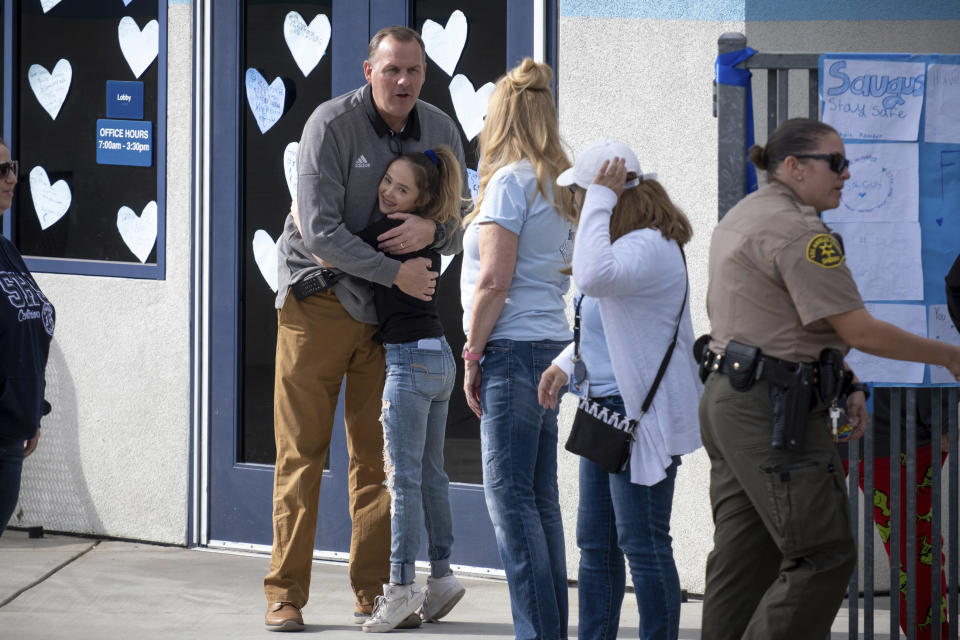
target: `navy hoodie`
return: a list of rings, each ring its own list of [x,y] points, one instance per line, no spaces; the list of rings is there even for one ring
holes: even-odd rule
[[[54,307],[44,295],[28,270],[19,252],[9,240],[0,235],[0,443],[9,444],[30,439],[35,436],[44,411],[45,369],[55,323]]]

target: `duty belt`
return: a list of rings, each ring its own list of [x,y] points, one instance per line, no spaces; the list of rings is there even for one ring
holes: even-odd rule
[[[811,367],[813,371],[813,380],[815,384],[819,378],[819,363],[803,363],[784,360],[765,355],[760,355],[757,360],[756,371],[753,377],[757,380],[763,379],[774,385],[785,386],[794,375],[799,367]],[[742,367],[749,366],[750,363],[744,363],[732,358],[728,358],[724,355],[719,355],[706,349],[703,364],[706,370],[728,375],[734,374],[740,371]]]

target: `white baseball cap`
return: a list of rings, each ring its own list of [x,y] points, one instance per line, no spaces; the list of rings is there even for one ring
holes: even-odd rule
[[[560,186],[568,186],[573,184],[585,188],[592,184],[603,162],[611,160],[615,157],[624,158],[626,171],[635,173],[639,179],[627,182],[627,188],[635,186],[643,179],[652,179],[657,177],[655,173],[645,174],[641,172],[639,161],[628,145],[621,141],[615,140],[600,140],[589,143],[580,153],[574,165],[561,173],[556,182]]]

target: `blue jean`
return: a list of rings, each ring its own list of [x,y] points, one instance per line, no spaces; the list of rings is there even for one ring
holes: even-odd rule
[[[453,541],[453,527],[448,491],[449,480],[444,470],[444,442],[449,400],[455,381],[456,368],[452,352],[445,339],[441,337],[400,344],[386,344],[386,376],[383,393],[382,416],[386,483],[391,495],[391,528],[390,583],[407,584],[414,582],[416,556],[420,545],[421,531],[425,523],[428,539],[428,556],[433,577],[442,577],[450,573],[450,558]]]
[[[24,456],[24,440],[18,440],[10,444],[0,444],[0,534],[1,536],[14,512],[18,502],[22,467]]]
[[[487,342],[481,366],[481,436],[484,490],[487,506],[494,526],[498,549],[507,576],[516,639],[552,640],[567,638],[568,607],[565,550],[557,478],[557,412],[540,407],[537,398],[537,388],[541,375],[565,345],[555,341],[529,342],[494,340]]]
[[[669,532],[675,479],[680,457],[674,455],[672,464],[666,469],[667,477],[653,486],[633,484],[630,479],[630,466],[618,474],[610,474],[591,461],[581,458],[579,473],[580,489],[577,528],[577,543],[581,553],[578,578],[580,639],[613,639],[617,637],[621,606],[625,590],[624,553],[629,563],[640,617],[639,637],[645,640],[674,640],[678,637],[681,593]],[[598,401],[603,406],[623,414],[624,408],[621,397],[614,396]]]

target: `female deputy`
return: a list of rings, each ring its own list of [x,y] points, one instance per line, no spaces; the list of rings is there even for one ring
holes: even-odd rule
[[[558,185],[575,185],[577,200],[582,201],[573,261],[573,278],[582,296],[576,302],[582,319],[580,349],[589,385],[587,395],[606,410],[633,418],[637,417],[679,323],[677,344],[647,413],[640,418],[629,464],[622,472],[611,474],[587,458],[580,458],[577,543],[580,550],[579,577],[579,639],[616,638],[625,586],[624,554],[628,560],[639,612],[641,638],[666,640],[679,637],[681,590],[670,537],[670,522],[676,475],[681,456],[701,446],[695,402],[702,390],[690,352],[694,337],[689,309],[685,302],[687,276],[681,248],[691,238],[691,224],[652,175],[642,175],[636,155],[621,141],[602,141],[586,146],[573,167],[559,177]],[[572,342],[542,377],[539,390],[541,404],[555,408],[559,391],[574,373]]]
[[[0,534],[4,530],[18,503],[23,459],[34,451],[38,442],[41,416],[49,412],[49,406],[44,399],[45,383],[45,368],[55,323],[54,308],[41,291],[15,246],[0,234]],[[18,162],[12,161],[8,145],[0,138],[0,214],[10,208],[18,176]]]
[[[770,135],[767,146],[750,149],[751,160],[768,174],[768,184],[739,203],[715,227],[710,250],[707,302],[713,337],[701,365],[709,372],[700,406],[701,434],[712,464],[710,492],[715,525],[714,548],[708,557],[703,612],[703,639],[825,637],[839,607],[856,559],[840,461],[833,443],[823,402],[811,396],[822,350],[829,347],[844,353],[851,347],[882,357],[944,365],[960,380],[960,348],[913,335],[871,316],[866,310],[845,261],[842,247],[819,218],[819,212],[837,207],[848,172],[842,139],[831,126],[809,119],[789,119]],[[866,428],[865,400],[861,390],[849,394],[848,410],[855,440]]]
[[[466,341],[464,389],[468,405],[481,419],[481,440],[485,497],[508,581],[516,638],[554,640],[567,637],[568,604],[565,553],[557,476],[557,412],[538,405],[537,388],[541,375],[571,338],[563,297],[569,285],[568,267],[573,248],[572,197],[566,189],[553,190],[553,182],[570,164],[561,146],[556,108],[550,87],[552,72],[548,66],[527,59],[496,82],[479,142],[479,192],[475,211],[466,218],[461,286]]]

